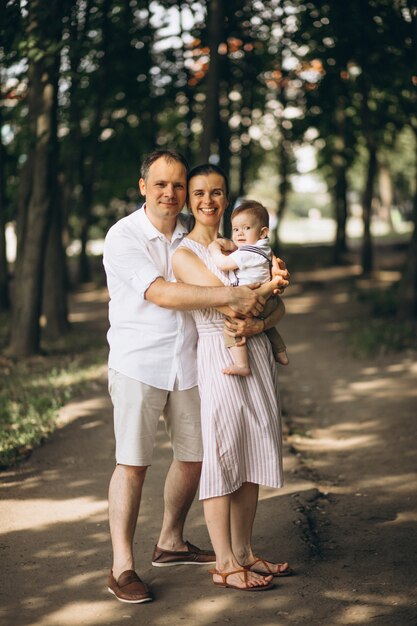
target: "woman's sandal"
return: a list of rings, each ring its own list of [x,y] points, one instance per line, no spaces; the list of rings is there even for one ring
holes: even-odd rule
[[[242,591],[264,591],[272,588],[275,586],[270,582],[265,585],[252,587],[248,585],[248,570],[245,568],[227,572],[221,572],[216,569],[209,570],[209,573],[213,575],[218,575],[222,578],[222,582],[212,582],[216,586],[234,589]],[[243,573],[244,577],[244,581],[245,587],[239,587],[239,586],[227,583],[227,579],[230,575]]]
[[[271,569],[267,561],[259,557],[255,556],[255,560],[251,564],[243,566],[246,570],[254,572],[263,575],[271,575],[274,577],[278,577],[291,576],[293,573],[289,566],[285,570],[281,571],[275,572]],[[258,563],[262,564],[267,571],[263,571],[255,567]],[[277,565],[280,567],[286,564],[285,563],[281,563]]]

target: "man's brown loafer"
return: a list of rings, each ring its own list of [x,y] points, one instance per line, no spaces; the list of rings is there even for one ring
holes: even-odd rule
[[[185,542],[189,550],[186,551],[172,551],[164,550],[155,545],[155,547],[152,558],[152,565],[158,567],[166,567],[184,564],[202,564],[204,565],[214,563],[216,562],[216,557],[213,551],[202,550],[187,541]]]
[[[153,597],[147,586],[139,577],[134,570],[127,570],[122,573],[117,580],[114,577],[111,569],[108,578],[108,591],[116,596],[119,601],[129,603],[141,603],[153,601]]]

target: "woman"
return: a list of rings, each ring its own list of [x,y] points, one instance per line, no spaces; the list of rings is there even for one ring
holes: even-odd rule
[[[274,564],[255,556],[252,550],[251,539],[258,498],[259,484],[275,487],[282,487],[282,464],[280,411],[276,368],[269,342],[262,331],[275,323],[273,316],[264,320],[252,319],[236,325],[240,333],[244,327],[249,349],[252,373],[249,377],[227,376],[221,372],[231,364],[231,358],[224,346],[222,333],[224,316],[214,308],[193,312],[199,335],[198,358],[199,389],[201,398],[204,457],[199,496],[204,502],[205,519],[216,556],[216,569],[211,571],[215,585],[250,591],[266,590],[272,587],[271,581],[274,576],[289,575],[288,563]],[[228,204],[227,180],[222,171],[215,166],[208,164],[193,169],[189,175],[189,205],[195,220],[195,226],[174,254],[173,267],[177,280],[193,284],[215,286],[231,283],[227,275],[216,268],[207,249],[208,245],[217,238],[220,221]],[[258,288],[263,295],[272,293],[277,283],[271,282]]]

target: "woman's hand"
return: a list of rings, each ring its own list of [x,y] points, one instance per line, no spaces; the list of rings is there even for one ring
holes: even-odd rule
[[[265,325],[264,320],[252,317],[243,319],[235,318],[226,318],[225,323],[225,332],[232,337],[242,337],[243,339],[263,332]],[[237,345],[244,345],[244,340],[242,343],[238,343]]]

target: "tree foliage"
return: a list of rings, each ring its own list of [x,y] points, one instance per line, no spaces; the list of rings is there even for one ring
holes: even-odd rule
[[[335,260],[340,262],[347,247],[346,224],[349,211],[349,193],[360,179],[364,221],[363,270],[373,270],[371,226],[381,173],[384,169],[395,190],[393,202],[416,207],[417,176],[392,165],[389,156],[407,127],[417,144],[416,8],[412,0],[356,0],[346,3],[329,0],[268,0],[244,1],[196,0],[188,4],[175,0],[71,0],[23,3],[11,0],[2,4],[0,63],[1,80],[0,205],[0,308],[8,305],[4,233],[5,221],[17,220],[18,254],[15,268],[14,313],[21,337],[12,336],[11,353],[24,354],[39,351],[41,312],[50,332],[59,333],[67,329],[66,294],[69,284],[65,263],[64,246],[75,237],[81,242],[77,280],[91,279],[87,247],[92,232],[101,232],[135,205],[139,162],[148,151],[158,146],[178,147],[193,165],[208,159],[219,163],[231,177],[232,200],[245,194],[249,181],[256,179],[263,162],[273,163],[278,175],[278,214],[281,219],[286,210],[297,148],[307,141],[316,147],[318,165],[330,191],[336,223]],[[415,276],[415,253],[411,244],[406,276]],[[417,289],[402,289],[415,304]],[[359,166],[364,173],[352,183],[352,174]]]

